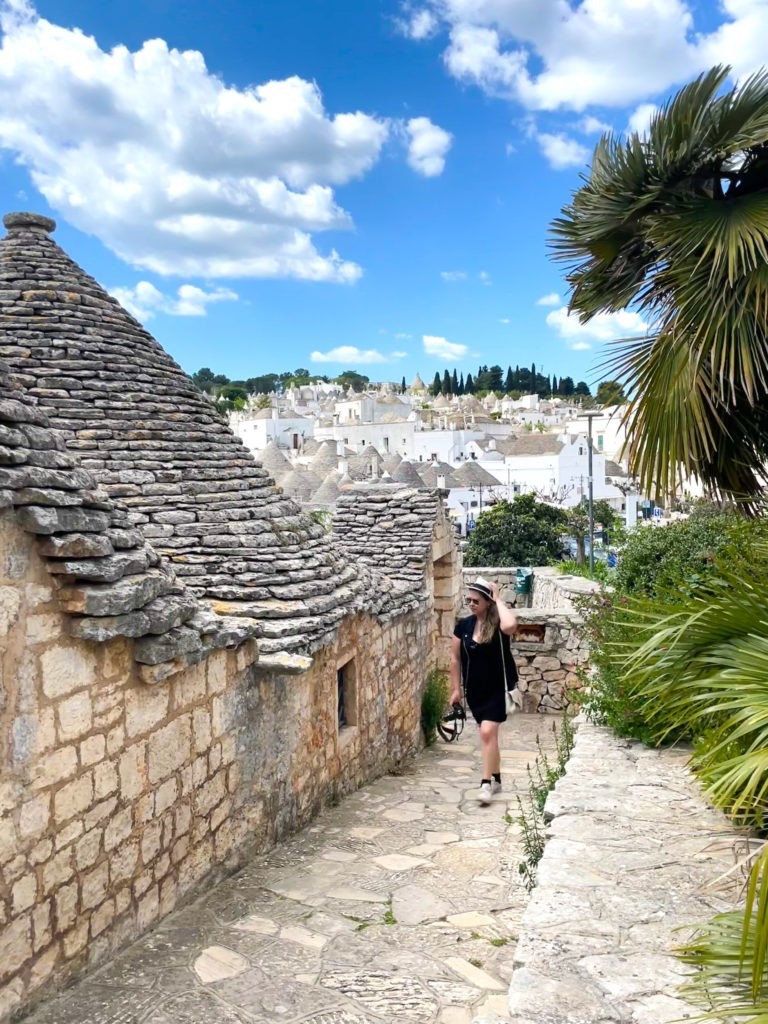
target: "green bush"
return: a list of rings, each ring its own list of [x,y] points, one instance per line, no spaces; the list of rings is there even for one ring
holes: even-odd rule
[[[593,572],[594,573],[590,574],[588,562],[580,563],[574,559],[568,559],[563,561],[554,562],[553,565],[561,574],[579,576],[590,579],[594,579],[603,583],[609,583],[614,575],[614,570],[608,567],[606,563],[601,560],[595,560]]]
[[[543,566],[560,557],[563,552],[562,536],[567,521],[565,511],[538,501],[533,495],[518,495],[511,502],[502,501],[479,515],[474,529],[470,535],[464,558],[465,566]]]
[[[446,712],[449,696],[449,681],[447,671],[434,667],[430,672],[427,677],[422,694],[421,711],[421,725],[425,740],[428,745],[435,741],[437,726]]]
[[[627,535],[615,576],[615,587],[620,593],[629,594],[663,595],[667,598],[680,598],[692,588],[712,576],[717,559],[728,549],[737,560],[749,560],[749,548],[755,542],[756,534],[765,533],[762,521],[750,521],[734,511],[726,511],[714,505],[701,503],[695,507],[689,518],[663,527],[641,524]]]

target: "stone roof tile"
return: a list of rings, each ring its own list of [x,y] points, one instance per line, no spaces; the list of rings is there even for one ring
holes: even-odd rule
[[[50,238],[54,222],[34,215],[12,214],[3,219],[9,233],[0,243],[0,315],[5,332],[4,355],[31,402],[21,409],[5,408],[10,424],[40,425],[45,414],[81,467],[90,472],[112,501],[119,501],[126,514],[122,526],[139,528],[197,598],[215,599],[222,589],[238,593],[242,614],[260,619],[261,603],[276,573],[288,576],[282,599],[288,600],[301,581],[286,564],[298,556],[340,581],[350,563],[326,531],[275,488],[266,469],[261,467],[219,413],[148,332]],[[335,628],[334,606],[349,610],[350,592],[364,602],[368,583],[354,572],[320,601],[303,598],[304,616],[286,622],[284,639],[314,650]],[[98,513],[97,508],[58,508],[55,513],[83,526]],[[239,613],[232,602],[226,614]]]

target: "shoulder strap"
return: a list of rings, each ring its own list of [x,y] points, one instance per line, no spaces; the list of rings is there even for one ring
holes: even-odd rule
[[[504,680],[504,687],[506,691],[508,689],[507,680],[506,663],[504,651],[504,646],[502,636],[502,632],[500,628],[498,630],[499,641],[500,645]]]

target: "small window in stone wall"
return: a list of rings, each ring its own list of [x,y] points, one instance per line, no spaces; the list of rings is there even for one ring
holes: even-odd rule
[[[337,668],[337,705],[338,725],[340,730],[349,727],[357,725],[357,684],[354,658]]]

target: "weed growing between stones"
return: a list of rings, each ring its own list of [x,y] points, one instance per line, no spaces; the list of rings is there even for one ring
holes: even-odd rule
[[[551,763],[537,735],[537,756],[532,769],[528,764],[527,771],[529,783],[526,803],[518,796],[517,801],[520,814],[517,819],[505,814],[505,822],[517,824],[521,831],[521,841],[524,857],[517,867],[526,888],[530,892],[536,884],[536,868],[543,854],[546,841],[546,829],[543,812],[547,796],[563,773],[574,744],[574,729],[570,718],[566,714],[561,720],[560,725],[553,723],[552,729],[555,740],[555,761]]]
[[[435,666],[428,674],[422,694],[421,711],[421,723],[425,741],[429,745],[435,741],[437,726],[446,712],[449,694],[449,682],[447,672]]]

